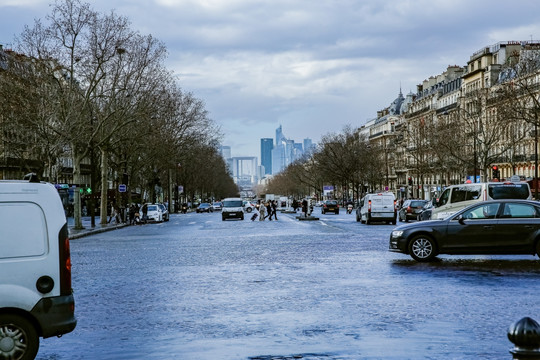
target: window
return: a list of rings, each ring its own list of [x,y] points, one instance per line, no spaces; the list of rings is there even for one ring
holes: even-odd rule
[[[505,207],[502,217],[505,218],[533,218],[538,217],[538,213],[536,208],[534,206],[526,204],[515,204],[507,203]]]
[[[481,186],[467,186],[457,187],[453,189],[451,197],[451,202],[454,203],[471,200],[475,200],[480,198],[481,194]]]
[[[528,184],[524,183],[508,184],[503,183],[499,184],[490,184],[488,187],[488,194],[491,199],[522,199],[524,200],[529,198],[530,193]]]
[[[498,212],[500,204],[484,204],[475,207],[463,213],[463,218],[468,219],[475,219],[479,220],[486,219],[494,219]]]
[[[446,189],[442,194],[439,200],[439,206],[442,206],[448,203],[450,195],[450,193],[451,189]]]

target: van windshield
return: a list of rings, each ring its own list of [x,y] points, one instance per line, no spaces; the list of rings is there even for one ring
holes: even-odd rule
[[[243,201],[241,200],[227,200],[223,202],[223,207],[242,207],[243,205]]]
[[[460,186],[453,189],[451,195],[451,202],[454,203],[472,200],[476,200],[480,198],[482,189],[481,185],[475,185],[473,186],[467,185],[463,186]]]
[[[508,184],[504,183],[499,184],[488,184],[488,193],[490,198],[495,200],[500,199],[528,199],[530,195],[529,186],[525,183],[510,183]]]

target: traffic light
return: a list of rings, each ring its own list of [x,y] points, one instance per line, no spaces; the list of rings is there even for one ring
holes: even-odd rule
[[[92,189],[90,187],[84,186],[79,189],[80,194],[83,195],[88,195],[92,194]]]
[[[412,186],[413,184],[413,182],[412,177],[408,177],[408,185]]]
[[[496,165],[493,165],[492,168],[492,178],[495,179],[500,180],[500,171]]]

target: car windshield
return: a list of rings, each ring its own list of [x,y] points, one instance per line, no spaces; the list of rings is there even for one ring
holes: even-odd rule
[[[224,201],[223,204],[224,207],[242,207],[242,201],[240,200],[227,200],[229,201]]]
[[[327,201],[326,204],[329,205],[337,205],[337,201]]]
[[[529,199],[529,188],[528,184],[522,183],[508,183],[502,183],[500,184],[489,184],[488,189],[489,194],[490,198],[495,200],[502,199]]]
[[[148,207],[148,211],[157,211],[158,209],[157,205],[149,205]]]
[[[207,207],[211,206],[207,203],[203,203],[198,207],[204,208],[202,207]]]
[[[412,201],[409,206],[414,207],[423,207],[426,202],[427,201]]]

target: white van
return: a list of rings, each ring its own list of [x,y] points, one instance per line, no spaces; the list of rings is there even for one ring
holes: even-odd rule
[[[240,220],[244,220],[244,214],[243,199],[239,198],[227,198],[222,201],[223,205],[222,206],[222,220],[224,221],[230,218],[240,218]]]
[[[532,199],[532,194],[529,185],[525,182],[486,182],[484,183],[471,183],[455,185],[450,186],[445,189],[439,198],[434,204],[434,208],[432,210],[431,219],[443,219],[468,206],[475,203],[488,200],[507,199]]]
[[[391,192],[383,192],[379,193],[367,194],[361,200],[359,206],[356,210],[356,221],[359,222],[369,224],[374,221],[383,221],[391,223],[395,225],[396,221],[397,213],[395,195]]]
[[[39,349],[39,338],[59,336],[72,331],[76,325],[74,313],[74,299],[71,286],[71,259],[66,218],[59,194],[53,185],[37,181],[34,174],[26,181],[0,180],[0,358],[17,359],[34,359]]]

